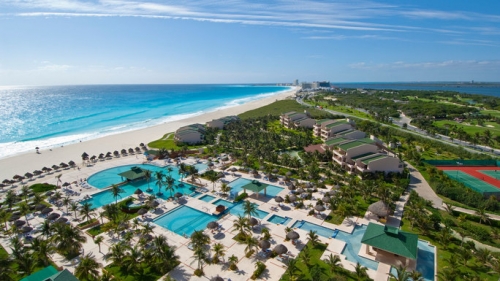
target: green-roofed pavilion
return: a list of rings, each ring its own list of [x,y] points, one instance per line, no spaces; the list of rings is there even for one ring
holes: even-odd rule
[[[260,191],[264,190],[264,195],[266,195],[266,189],[268,185],[256,180],[251,180],[253,181],[243,186],[242,187],[245,193],[247,189],[252,191],[257,194],[257,198]]]
[[[134,180],[139,179],[145,176],[145,172],[148,170],[135,166],[128,171],[123,172],[118,174],[119,175],[123,178],[125,178],[128,180]]]
[[[384,225],[369,223],[367,228],[361,240],[362,243],[372,247],[378,254],[381,251],[393,254],[402,257],[406,258],[406,265],[408,265],[411,260],[416,260],[418,250],[417,246],[418,242],[418,235],[411,233],[402,231],[395,227]],[[369,251],[369,247],[366,247],[367,255]]]
[[[58,272],[53,266],[49,266],[36,272],[20,280],[23,281],[36,281],[45,280],[58,273]]]

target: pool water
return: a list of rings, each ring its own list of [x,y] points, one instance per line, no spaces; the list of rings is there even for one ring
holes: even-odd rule
[[[230,213],[231,214],[237,216],[244,216],[243,201],[235,203],[230,202],[222,199],[219,199],[212,203],[216,206],[218,205],[222,205],[226,207]],[[258,209],[256,210],[257,214],[251,215],[253,216],[262,219],[268,215],[270,213]]]
[[[189,236],[195,231],[201,230],[205,229],[207,224],[212,221],[216,221],[218,217],[196,210],[184,205],[169,212],[164,215],[153,220],[154,223],[173,232],[182,236]]]
[[[279,216],[274,214],[267,220],[270,222],[276,224],[286,225],[285,226],[291,221],[291,218]]]
[[[336,234],[335,239],[337,239],[346,242],[346,244],[341,254],[347,257],[345,259],[354,263],[358,262],[362,265],[370,269],[377,270],[378,266],[378,262],[367,259],[362,257],[358,255],[361,247],[361,240],[366,230],[366,225],[361,226],[357,225],[351,234],[341,231]],[[292,228],[299,228],[308,231],[316,231],[317,234],[327,238],[331,238],[336,230],[317,225],[306,221],[297,221],[293,224]]]
[[[252,180],[247,179],[243,178],[239,178],[229,184],[229,185],[232,189],[231,188],[231,192],[237,192],[244,191],[242,187],[252,182]],[[266,188],[266,196],[269,197],[274,197],[278,195],[284,188],[272,185],[268,185]],[[264,194],[264,190],[262,190],[259,194],[259,196]]]
[[[167,168],[168,167],[172,168],[172,172],[169,174],[177,181],[181,178],[178,172],[178,168],[176,166],[172,166],[160,167],[152,165],[144,164],[137,164],[135,165],[128,165],[116,167],[108,169],[98,172],[94,174],[88,178],[87,182],[94,187],[101,189],[109,187],[113,184],[117,184],[123,182],[123,178],[117,174],[127,171],[131,168],[135,166],[145,169],[150,170],[152,174],[150,181],[150,187],[155,189],[155,184],[156,180],[153,174],[158,171],[162,171],[165,175],[169,175]],[[200,171],[206,169],[207,165],[205,164],[196,164],[195,167]],[[146,184],[147,186],[147,181],[143,180]]]
[[[200,200],[205,202],[209,202],[215,199],[216,197],[209,195],[204,195],[200,197],[197,198]]]
[[[425,241],[419,240],[417,245],[418,249],[416,270],[422,273],[422,277],[427,281],[434,281],[435,270],[434,265],[435,267],[435,248]]]

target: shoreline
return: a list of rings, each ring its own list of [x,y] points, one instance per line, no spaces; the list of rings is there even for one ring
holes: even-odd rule
[[[123,149],[135,148],[141,143],[147,144],[152,141],[157,140],[167,133],[172,132],[183,126],[195,123],[199,123],[204,124],[208,121],[230,115],[235,115],[267,105],[277,100],[282,100],[291,96],[296,93],[297,88],[296,88],[267,97],[240,105],[219,110],[209,112],[199,115],[140,129],[102,137],[90,140],[50,149],[42,149],[38,155],[35,151],[16,154],[0,159],[0,179],[7,179],[11,180],[13,176],[17,174],[23,176],[28,172],[32,173],[35,170],[39,170],[45,166],[50,167],[55,164],[58,165],[62,162],[74,161],[78,165],[82,164],[81,156],[84,151],[91,156]]]

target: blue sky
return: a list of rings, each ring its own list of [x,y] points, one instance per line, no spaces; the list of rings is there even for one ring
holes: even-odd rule
[[[209,1],[121,0],[1,0],[0,5],[0,85],[120,84],[125,83],[262,83],[327,80],[335,82],[449,81],[500,81],[500,1],[473,1],[465,0],[443,1],[311,1],[213,0]]]

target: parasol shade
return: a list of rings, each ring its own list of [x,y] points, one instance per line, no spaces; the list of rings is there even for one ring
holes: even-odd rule
[[[60,217],[61,216],[57,213],[52,213],[46,217],[48,218],[46,219],[50,220],[54,220]]]
[[[317,205],[315,206],[315,210],[316,210],[320,212],[324,211],[325,209],[325,207],[321,205]]]
[[[277,196],[274,198],[275,202],[280,203],[284,201],[284,200],[281,196]]]
[[[368,211],[380,217],[384,217],[388,215],[390,211],[389,206],[385,203],[382,201],[378,201],[372,204],[368,207]]]
[[[299,238],[300,236],[297,232],[293,231],[289,231],[291,232],[288,232],[286,236],[287,236],[287,238],[294,240]]]
[[[212,229],[214,229],[218,227],[218,223],[216,221],[212,221],[207,224],[207,228]]]
[[[271,244],[270,243],[269,241],[265,240],[260,240],[258,244],[261,249],[264,250],[269,249]]]
[[[288,252],[288,251],[287,247],[282,244],[278,244],[278,245],[274,247],[273,251],[278,254],[280,255]]]
[[[46,208],[42,209],[41,213],[44,214],[48,214],[52,212],[54,210],[51,208]]]
[[[143,208],[142,208],[137,212],[139,215],[143,215],[147,213],[149,211],[147,209]]]

